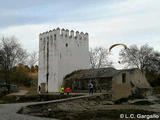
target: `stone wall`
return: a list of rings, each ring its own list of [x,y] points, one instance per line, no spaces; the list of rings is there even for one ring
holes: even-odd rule
[[[113,77],[112,84],[112,90],[113,98],[114,100],[122,98],[126,98],[130,96],[131,95],[136,92],[137,88],[145,88],[145,91],[143,91],[144,95],[147,94],[148,94],[148,89],[150,92],[150,86],[144,74],[138,69],[132,69],[130,70],[122,70],[120,73]],[[126,80],[124,83],[122,79],[122,74],[126,74]]]

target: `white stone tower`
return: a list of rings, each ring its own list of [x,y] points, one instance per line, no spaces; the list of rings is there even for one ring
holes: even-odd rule
[[[84,32],[79,33],[77,30],[75,34],[73,30],[72,29],[69,33],[69,30],[61,29],[61,31],[58,27],[55,31],[55,29],[50,31],[45,32],[39,35],[39,68],[38,81],[38,85],[45,85],[45,88],[46,92],[58,92],[62,84],[64,76],[76,70],[90,68],[89,63],[89,40],[88,33],[82,33]]]

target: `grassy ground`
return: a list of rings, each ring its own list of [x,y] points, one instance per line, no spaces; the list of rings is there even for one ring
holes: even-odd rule
[[[28,87],[23,86],[19,87],[19,89],[28,91],[28,93],[26,94],[31,95],[37,94],[37,86],[33,86],[29,87]]]

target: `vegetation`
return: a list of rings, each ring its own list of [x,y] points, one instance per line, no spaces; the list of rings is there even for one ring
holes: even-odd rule
[[[148,101],[139,101],[132,104],[135,105],[152,105],[154,104]]]
[[[146,76],[149,82],[152,87],[155,87],[155,90],[158,90],[157,88],[159,87],[160,88],[160,73],[155,72],[157,71],[151,70],[153,71],[146,71]],[[160,89],[159,89],[159,93],[160,93]],[[158,91],[157,91],[157,92],[158,92]]]
[[[153,87],[160,86],[160,70],[159,72],[160,68],[160,52],[156,51],[151,47],[147,45],[144,45],[139,48],[135,45],[130,46],[128,49],[126,49],[121,51],[120,54],[120,56],[121,62],[119,62],[127,65],[127,67],[135,67],[140,69],[141,71],[146,73],[146,76],[149,82]]]
[[[93,49],[91,47],[89,53],[90,59],[90,63],[92,67],[93,68],[97,68],[108,67],[112,66],[113,62],[109,60],[108,55],[109,57],[109,53],[108,50],[102,47],[97,47]]]
[[[153,94],[160,94],[160,86],[156,86],[158,87],[154,87],[153,90]]]
[[[7,91],[9,94],[11,91],[11,86],[12,84],[16,84],[18,86],[32,87],[37,86],[38,76],[37,78],[38,72],[38,65],[34,66],[37,60],[37,53],[35,52],[32,54],[27,53],[25,49],[23,49],[21,45],[13,35],[13,37],[7,38],[2,38],[1,42],[0,43],[0,82],[1,84],[5,84],[6,88],[0,86],[1,95],[3,91]]]
[[[31,70],[27,65],[19,64],[18,65],[13,67],[10,71],[10,75],[9,80],[10,78],[10,84],[16,84],[18,86],[24,86],[26,87],[37,86],[38,79],[38,75],[37,70],[38,69],[37,66],[33,66],[34,71],[33,69],[32,71],[34,72],[31,72]],[[2,77],[2,80],[1,78],[0,82],[5,82],[4,78]],[[2,73],[0,73],[1,76],[4,76],[4,75],[3,71]]]
[[[17,41],[15,37],[10,37],[12,38],[2,38],[2,40],[0,44],[0,69],[3,74],[2,77],[3,75],[3,80],[5,80],[7,89],[8,89],[8,92],[10,92],[10,86],[11,82],[10,78],[12,73],[12,68],[18,64],[19,63],[24,63],[27,57],[26,49],[25,51]]]
[[[122,98],[116,101],[115,100],[115,104],[120,104],[128,102],[129,98]]]

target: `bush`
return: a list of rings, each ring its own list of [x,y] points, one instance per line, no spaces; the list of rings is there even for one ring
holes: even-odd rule
[[[131,104],[136,105],[152,105],[154,104],[148,101],[139,101]]]
[[[155,72],[155,71],[148,72],[147,70],[146,75],[146,77],[151,86],[154,87],[160,86],[160,74],[156,73]]]
[[[153,94],[160,94],[160,86],[156,87],[154,87],[153,90]]]
[[[127,102],[129,99],[130,98],[122,98],[120,99],[115,101],[115,104],[119,104]]]
[[[30,87],[31,85],[32,78],[30,77],[28,72],[18,71],[14,72],[13,72],[10,79],[11,79],[11,82],[15,84],[22,85],[27,86],[25,87]]]

